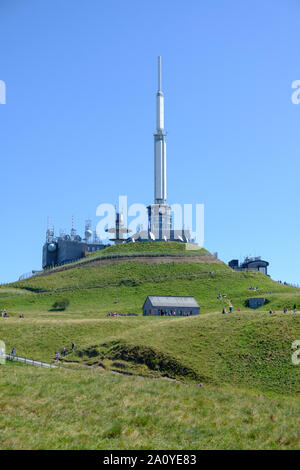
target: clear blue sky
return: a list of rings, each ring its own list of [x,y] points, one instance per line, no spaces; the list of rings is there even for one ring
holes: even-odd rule
[[[300,3],[295,0],[219,0],[215,1],[179,0],[63,0],[0,0],[0,77],[7,85],[7,105],[0,105],[1,206],[0,217],[0,283],[14,280],[22,273],[41,267],[41,254],[48,214],[56,229],[70,229],[72,213],[79,232],[83,231],[85,218],[91,217],[96,224],[96,206],[102,202],[115,203],[119,194],[127,194],[130,202],[152,203],[153,199],[153,132],[155,127],[156,57],[162,55],[166,114],[168,174],[168,203],[205,203],[205,248],[217,252],[224,261],[249,255],[260,255],[269,261],[272,278],[300,283],[299,160],[300,107],[291,103],[292,82],[300,78],[299,37]]]

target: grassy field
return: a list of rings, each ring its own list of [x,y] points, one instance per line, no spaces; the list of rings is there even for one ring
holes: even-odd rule
[[[300,391],[299,370],[291,362],[291,345],[294,340],[300,338],[300,317],[296,314],[282,314],[272,317],[268,314],[254,312],[248,313],[243,312],[230,315],[208,314],[196,317],[172,318],[127,318],[50,320],[46,319],[8,319],[0,322],[0,336],[5,342],[8,349],[15,347],[19,355],[47,361],[52,360],[56,351],[61,351],[63,346],[70,350],[71,341],[76,343],[76,352],[69,352],[66,357],[67,361],[91,365],[95,364],[109,369],[148,376],[159,376],[164,375],[186,382],[196,381],[214,385],[233,384],[277,393],[294,394]]]
[[[277,397],[230,386],[218,387],[205,386],[200,388],[194,384],[182,384],[161,379],[155,380],[138,377],[127,377],[89,369],[80,372],[71,370],[43,370],[27,366],[2,366],[0,386],[1,399],[0,428],[0,449],[222,449],[295,449],[299,447],[299,404],[294,397]]]
[[[76,264],[0,288],[0,308],[7,308],[10,318],[0,320],[0,339],[5,342],[8,351],[15,346],[18,355],[49,361],[65,346],[68,350],[65,362],[67,370],[41,370],[13,363],[1,367],[0,448],[88,448],[125,449],[146,448],[150,449],[241,448],[299,448],[300,399],[300,369],[291,362],[291,343],[300,337],[300,313],[282,314],[283,307],[293,308],[294,303],[300,306],[300,290],[279,284],[259,272],[235,272],[205,252],[190,258],[155,260],[134,258],[147,244],[135,244],[108,248],[108,252],[119,253],[131,251],[133,258],[105,264],[92,256],[87,264]],[[105,317],[108,311],[140,313],[146,295],[194,295],[201,307],[201,315],[197,317]],[[184,244],[164,244],[148,246],[151,253],[179,253]],[[248,297],[266,297],[267,305],[255,311],[245,308]],[[63,296],[71,302],[65,311],[53,311],[52,304]],[[232,314],[222,315],[221,311],[231,300],[235,309]],[[77,344],[74,353],[70,351],[71,341]],[[277,314],[269,315],[268,308],[277,309]],[[227,294],[220,301],[218,293]],[[250,290],[250,286],[258,287],[256,291]],[[17,318],[22,311],[24,319]]]

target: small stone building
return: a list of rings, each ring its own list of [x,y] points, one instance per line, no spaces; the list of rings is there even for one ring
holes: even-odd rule
[[[147,297],[143,306],[143,316],[181,316],[200,315],[200,308],[196,300],[192,297],[158,296],[147,296]]]
[[[259,308],[260,307],[264,305],[265,305],[265,298],[251,298],[249,299],[248,300],[248,306],[253,309]]]

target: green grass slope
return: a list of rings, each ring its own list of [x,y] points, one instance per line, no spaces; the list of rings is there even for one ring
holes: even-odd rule
[[[141,313],[143,303],[148,295],[177,295],[194,296],[201,307],[201,313],[219,311],[231,300],[235,308],[245,309],[247,300],[251,297],[265,297],[269,303],[261,310],[273,309],[282,311],[284,307],[291,309],[295,303],[300,306],[300,289],[281,285],[259,272],[235,272],[223,264],[192,261],[175,262],[171,259],[164,263],[141,262],[136,259],[105,265],[92,263],[32,278],[12,284],[11,290],[6,287],[0,289],[0,308],[7,308],[12,315],[20,313],[40,313],[44,315],[49,315],[53,318],[58,314],[49,311],[55,300],[62,296],[69,298],[70,304],[64,315],[71,314],[76,316],[97,315],[102,316],[110,311]],[[227,297],[220,300],[216,299],[219,293],[225,293]],[[250,286],[258,287],[257,291],[248,290]],[[18,295],[22,292],[27,295]]]
[[[291,345],[294,340],[300,338],[300,316],[296,314],[282,314],[272,317],[266,313],[244,313],[230,315],[208,314],[196,317],[172,318],[126,318],[52,320],[37,318],[20,320],[12,319],[0,321],[0,338],[4,338],[8,349],[15,347],[19,355],[49,361],[53,359],[55,351],[60,351],[64,345],[69,349],[66,360],[72,363],[99,365],[107,369],[149,376],[166,376],[187,382],[198,382],[220,386],[228,384],[284,394],[298,393],[300,389],[299,369],[291,363]],[[70,353],[70,347],[72,340],[76,345],[76,352]]]
[[[294,397],[274,397],[231,387],[216,388],[209,386],[200,388],[193,384],[188,385],[161,380],[155,380],[109,374],[92,369],[82,371],[62,370],[43,370],[27,366],[0,366],[1,372],[0,391],[1,397],[0,429],[0,449],[197,449],[299,449],[299,405]]]
[[[177,242],[158,242],[140,242],[112,245],[100,251],[86,253],[86,256],[74,262],[61,266],[49,269],[48,272],[55,272],[69,269],[73,267],[88,264],[97,261],[103,261],[109,259],[114,259],[142,257],[146,256],[154,258],[164,257],[183,258],[193,258],[197,257],[201,262],[223,263],[221,261],[217,260],[206,250],[194,244]]]
[[[4,340],[8,351],[14,346],[19,355],[47,361],[53,360],[54,353],[66,346],[68,351],[65,361],[71,369],[45,371],[15,364],[1,366],[0,394],[5,398],[1,401],[0,425],[3,430],[0,437],[0,448],[164,448],[299,448],[300,382],[299,367],[291,363],[291,343],[300,337],[300,313],[281,313],[284,307],[300,306],[300,290],[279,284],[259,272],[235,272],[206,252],[186,255],[184,244],[136,244],[108,248],[106,254],[94,254],[87,260],[9,285],[0,287],[0,308],[7,308],[10,318],[0,320],[0,339]],[[201,315],[197,317],[105,317],[108,311],[141,313],[146,295],[193,295],[201,307]],[[268,299],[267,305],[255,311],[245,308],[247,299],[254,296]],[[52,304],[63,296],[71,302],[64,312],[52,311]],[[233,314],[221,315],[222,307],[227,307],[230,300],[234,306]],[[72,340],[77,345],[74,353],[69,350]],[[278,310],[274,316],[267,313],[269,308]],[[226,298],[217,299],[219,293],[226,293]],[[149,257],[145,256],[146,245],[149,249]],[[18,319],[20,313],[26,314],[24,319]],[[258,287],[257,291],[249,290],[250,286]]]
[[[164,254],[169,253],[173,254],[195,252],[199,254],[209,254],[208,251],[195,245],[187,243],[183,243],[174,241],[163,242],[155,241],[149,241],[145,242],[140,242],[112,245],[99,252],[88,255],[94,257],[99,255],[104,256],[109,254],[148,253],[146,252],[160,253]]]

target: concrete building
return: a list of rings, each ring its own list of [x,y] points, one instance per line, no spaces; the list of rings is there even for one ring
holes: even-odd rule
[[[102,250],[107,246],[97,239],[96,235],[94,235],[94,240],[91,242],[92,233],[89,222],[87,220],[85,230],[85,237],[83,240],[76,232],[72,225],[72,228],[70,234],[62,234],[59,236],[55,236],[54,229],[47,229],[46,236],[46,241],[43,246],[42,255],[42,267],[45,269],[73,262],[84,257],[87,252],[92,252]]]
[[[143,306],[143,316],[181,316],[200,315],[200,308],[196,300],[192,297],[185,297],[163,296],[147,296]]]
[[[269,262],[262,260],[261,257],[257,257],[253,258],[246,257],[244,261],[239,265],[239,260],[235,259],[231,260],[228,264],[231,268],[238,271],[247,270],[255,270],[267,275],[267,267],[269,266]]]

